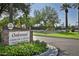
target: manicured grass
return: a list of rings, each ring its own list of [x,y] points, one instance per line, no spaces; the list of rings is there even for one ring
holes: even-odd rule
[[[66,33],[66,32],[54,33],[45,33],[41,32],[43,33],[34,32],[33,35],[38,36],[42,36],[55,37],[65,38],[74,39],[79,39],[79,33],[75,32],[70,32]]]
[[[27,42],[23,43],[22,43],[14,45],[9,45],[5,46],[0,44],[0,56],[27,56],[38,55],[43,52],[47,50],[47,46],[45,42],[42,42],[36,41],[32,43],[25,43]]]

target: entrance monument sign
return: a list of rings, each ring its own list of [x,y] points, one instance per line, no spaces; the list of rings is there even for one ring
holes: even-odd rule
[[[29,36],[30,38],[29,34],[29,31],[16,31],[14,32],[9,32],[9,45],[12,45],[20,42],[24,42],[29,41]]]
[[[23,25],[23,29],[15,29],[13,23],[10,23],[7,25],[8,29],[7,30],[3,30],[1,36],[2,34],[2,43],[5,45],[12,45],[23,42],[32,42],[33,40],[32,41],[33,37],[32,38],[33,34],[31,30],[26,30],[25,25]]]
[[[5,44],[12,45],[23,42],[29,42],[30,40],[30,31],[3,31],[2,34],[2,43]]]

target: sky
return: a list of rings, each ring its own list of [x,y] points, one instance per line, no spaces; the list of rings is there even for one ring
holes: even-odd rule
[[[59,3],[35,3],[37,4],[32,4],[30,14],[30,16],[34,16],[34,11],[37,10],[43,10],[41,9],[46,7],[44,6],[49,6],[53,8],[57,11],[59,19],[60,19],[60,24],[63,24],[63,22],[65,26],[65,12],[61,10],[61,6],[60,8],[61,4]],[[68,18],[68,23],[71,25],[77,25],[77,12],[78,14],[77,9],[71,8],[69,9]]]

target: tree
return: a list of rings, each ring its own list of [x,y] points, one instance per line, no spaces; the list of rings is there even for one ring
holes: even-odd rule
[[[42,21],[42,25],[45,26],[46,29],[48,30],[52,30],[53,29],[54,31],[55,25],[54,27],[55,23],[59,22],[58,21],[58,16],[56,11],[52,8],[48,6],[46,6],[46,7],[39,11],[40,10],[35,11],[35,17],[37,21],[37,23],[41,23]]]
[[[30,9],[30,4],[18,3],[14,3],[16,4],[10,3],[11,4],[3,3],[5,4],[0,4],[0,8],[1,6],[0,10],[1,10],[0,14],[3,14],[1,13],[6,12],[6,9],[9,14],[9,19],[12,24],[13,21],[13,15],[17,12],[15,11],[21,10],[23,12],[26,19],[28,22],[28,16]],[[30,32],[30,41],[34,40],[33,39],[33,36],[31,30]],[[6,7],[5,8],[2,6],[6,6]],[[5,5],[9,5],[7,6]]]
[[[36,19],[35,21],[34,17],[28,16],[28,23],[27,20],[25,17],[25,16],[21,17],[17,18],[19,19],[14,20],[15,24],[15,25],[19,26],[20,29],[21,27],[21,25],[24,24],[29,25],[27,26],[31,27],[36,24]]]
[[[22,23],[20,19],[16,19],[15,21],[14,19],[15,28],[21,29]]]
[[[8,17],[6,17],[1,20],[0,21],[0,31],[4,29],[2,28],[5,28],[5,25],[6,27],[9,22]]]
[[[66,3],[64,3],[63,5],[62,3],[61,10],[64,10],[65,12],[65,23],[66,25],[65,24],[66,28],[66,32],[68,32],[68,9],[72,7],[68,4]]]
[[[5,3],[1,3],[0,6],[0,16],[3,12],[7,12],[9,14],[9,18],[10,22],[14,22],[12,21],[14,16],[18,10],[21,10],[25,15],[26,13],[26,18],[29,13],[29,10],[30,4],[18,3],[7,3],[9,4]]]
[[[7,3],[0,3],[0,17],[1,15],[5,10],[7,12],[9,10],[7,10],[9,6],[9,4]]]
[[[78,33],[79,31],[79,3],[76,3],[72,5],[75,9],[76,7],[78,11]]]

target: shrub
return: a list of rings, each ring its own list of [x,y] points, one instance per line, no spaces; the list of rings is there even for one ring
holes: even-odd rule
[[[46,42],[43,41],[40,43],[46,47],[47,46]]]
[[[36,44],[40,44],[40,42],[41,41],[37,40],[33,42]]]
[[[27,56],[38,55],[43,52],[47,50],[47,47],[45,42],[35,41],[32,43],[21,43],[16,45],[4,46],[1,45],[0,48],[0,55],[5,56]]]
[[[71,31],[74,32],[75,32],[75,29],[73,25]]]
[[[1,31],[0,33],[0,43],[1,41]]]

